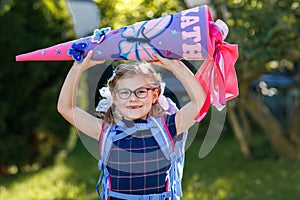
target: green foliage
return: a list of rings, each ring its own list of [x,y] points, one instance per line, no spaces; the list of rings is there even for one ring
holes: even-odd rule
[[[0,166],[7,165],[16,165],[20,167],[26,164],[30,164],[40,161],[47,161],[51,160],[51,156],[61,148],[68,136],[69,131],[69,127],[65,121],[57,114],[56,105],[57,99],[62,82],[68,70],[68,63],[58,62],[33,62],[15,63],[15,56],[24,53],[73,39],[75,35],[66,4],[64,0],[55,1],[41,0],[12,0],[2,2],[0,9],[0,33],[1,31],[0,44],[1,65],[0,78],[1,82],[0,89],[1,102],[0,107],[0,135],[1,139],[0,156]]]
[[[264,67],[269,61],[286,59],[292,61],[298,60],[300,57],[299,53],[300,45],[300,36],[299,38],[300,26],[299,22],[300,18],[300,5],[299,1],[291,0],[233,0],[227,2],[227,6],[229,16],[228,23],[230,27],[230,40],[239,44],[239,50],[240,54],[239,59],[240,64],[237,66],[245,68],[245,71],[256,73],[262,73],[266,70]]]
[[[95,0],[101,12],[101,26],[104,27],[110,26],[113,29],[115,29],[135,23],[140,21],[147,20],[160,17],[164,15],[178,12],[185,9],[186,6],[183,0],[170,1],[166,0],[153,0],[149,1],[145,0],[113,0],[115,1],[107,0]]]

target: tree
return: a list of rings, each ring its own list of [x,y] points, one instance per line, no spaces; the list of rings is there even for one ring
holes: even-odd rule
[[[0,111],[0,135],[1,139],[0,154],[0,164],[3,173],[5,173],[5,166],[14,165],[20,168],[25,165],[37,163],[42,165],[52,160],[54,155],[57,151],[65,146],[65,142],[69,132],[69,125],[57,114],[56,105],[58,94],[62,81],[68,70],[66,63],[58,62],[32,62],[16,63],[14,59],[16,55],[45,47],[73,39],[75,35],[66,4],[64,0],[53,1],[41,0],[7,0],[0,3],[0,21],[1,25],[0,30],[1,34],[0,43],[1,66],[0,77],[1,82],[0,91],[1,98]]]
[[[237,1],[228,1],[225,5],[227,12],[217,12],[223,14],[219,17],[224,19],[230,27],[229,41],[239,44],[239,59],[236,65],[239,81],[240,94],[237,100],[231,102],[231,106],[229,106],[228,113],[232,126],[240,144],[243,154],[249,156],[253,156],[253,145],[251,133],[251,123],[248,116],[261,128],[266,135],[273,149],[280,158],[287,159],[300,159],[299,145],[300,129],[299,125],[300,117],[300,108],[295,105],[295,116],[286,127],[281,124],[279,120],[275,117],[265,105],[254,96],[250,89],[253,80],[270,71],[270,62],[274,66],[280,67],[280,64],[275,65],[273,63],[279,63],[284,60],[295,62],[299,60],[300,38],[299,34],[300,30],[300,5],[298,1],[288,0],[284,1],[276,0],[241,0]],[[216,0],[215,5],[219,11],[222,6],[220,2]],[[298,83],[298,91],[300,90]]]

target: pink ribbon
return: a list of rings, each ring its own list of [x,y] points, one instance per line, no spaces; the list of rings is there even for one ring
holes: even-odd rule
[[[210,26],[211,45],[210,49],[215,51],[211,52],[212,58],[205,60],[200,68],[195,75],[199,82],[202,86],[207,94],[206,99],[202,108],[199,113],[194,120],[201,121],[207,113],[211,104],[217,108],[218,110],[222,110],[225,106],[227,101],[238,96],[238,84],[235,70],[234,65],[237,60],[238,56],[238,46],[230,44],[224,41],[224,33],[222,36],[222,31],[214,22],[210,22]]]

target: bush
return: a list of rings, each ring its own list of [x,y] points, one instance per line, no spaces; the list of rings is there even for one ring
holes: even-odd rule
[[[4,173],[6,168],[5,166],[14,165],[20,168],[25,165],[37,163],[42,166],[52,160],[57,151],[64,148],[69,132],[69,126],[58,114],[56,108],[56,102],[62,82],[68,70],[69,63],[55,62],[31,62],[15,63],[15,57],[16,55],[47,47],[59,43],[73,39],[75,35],[66,4],[64,0],[51,1],[35,0],[17,0],[13,1],[6,1],[0,5],[0,33],[1,31],[0,44],[1,65],[0,78],[1,82],[0,87],[1,102],[0,107],[0,135],[1,139],[0,156],[0,167]]]

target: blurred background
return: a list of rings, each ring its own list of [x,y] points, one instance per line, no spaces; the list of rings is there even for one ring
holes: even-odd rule
[[[211,10],[214,19],[221,19],[226,22],[230,30],[226,42],[239,45],[239,58],[235,66],[238,78],[240,95],[236,99],[229,101],[226,107],[226,120],[221,137],[210,154],[203,159],[198,158],[198,152],[210,122],[210,113],[200,124],[196,138],[187,151],[183,185],[183,200],[198,199],[216,200],[227,199],[262,199],[267,200],[296,199],[300,198],[300,74],[299,70],[300,52],[300,0],[294,0],[196,0],[113,0],[54,0],[0,0],[0,56],[1,60],[0,75],[0,199],[98,199],[94,188],[98,179],[97,160],[78,138],[78,132],[67,123],[58,113],[56,109],[57,98],[64,79],[73,62],[15,62],[16,55],[82,37],[91,35],[94,29],[110,26],[113,30],[143,20],[148,20],[172,13],[176,13],[188,8],[207,4]],[[105,63],[87,71],[81,81],[78,94],[78,103],[90,113],[94,113],[96,88],[99,78],[109,63]],[[186,96],[179,87],[173,87],[174,91],[178,96],[180,102],[184,103]],[[200,66],[199,61],[192,61],[195,66]],[[165,80],[176,81],[168,75]]]

